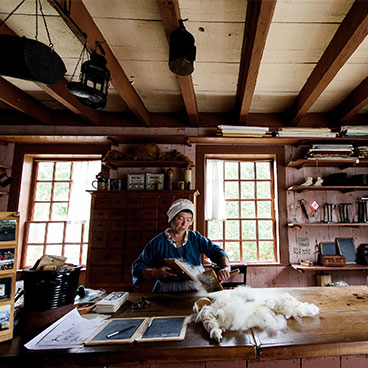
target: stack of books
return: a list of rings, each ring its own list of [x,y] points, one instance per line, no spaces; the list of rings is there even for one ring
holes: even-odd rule
[[[251,126],[245,126],[235,125],[237,126],[229,125],[218,125],[216,135],[220,136],[239,137],[260,137],[271,136],[271,132],[269,131],[269,127]]]
[[[307,158],[310,159],[349,159],[353,158],[354,153],[354,149],[353,145],[349,144],[313,144],[307,153]]]
[[[98,313],[113,313],[117,311],[121,306],[128,298],[129,294],[128,292],[113,292],[108,295],[98,302],[96,303],[96,307],[95,311]]]
[[[280,128],[276,133],[277,138],[278,137],[329,137],[333,138],[337,136],[338,132],[332,132],[330,128],[318,128],[296,127],[283,127],[285,128]]]
[[[368,136],[368,126],[364,126],[363,125],[359,126],[341,126],[340,132],[341,136],[350,136],[355,137],[364,136]]]

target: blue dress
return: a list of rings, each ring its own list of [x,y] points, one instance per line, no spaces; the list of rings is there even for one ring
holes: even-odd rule
[[[165,258],[173,258],[183,260],[194,266],[201,266],[201,253],[205,254],[209,259],[218,265],[221,258],[228,255],[223,249],[196,231],[188,230],[188,241],[183,247],[177,248],[169,242],[164,232],[161,233],[151,240],[147,244],[142,252],[132,265],[132,271],[133,285],[138,286],[143,282],[142,271],[147,268],[160,268],[167,265],[164,261]],[[179,277],[175,276],[176,277],[168,277],[163,280],[157,280],[153,289],[153,291],[159,291],[160,287],[160,283],[173,282],[180,282]]]

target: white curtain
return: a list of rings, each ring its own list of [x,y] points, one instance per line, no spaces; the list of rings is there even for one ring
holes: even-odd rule
[[[70,201],[68,215],[68,220],[72,223],[77,223],[88,222],[90,215],[91,194],[86,191],[89,190],[93,190],[91,183],[96,178],[96,174],[101,171],[101,161],[78,161],[73,163],[73,175],[72,179]]]
[[[226,214],[225,199],[223,187],[223,161],[219,160],[206,160],[206,171],[205,202],[205,220],[219,220],[223,221],[226,220]]]

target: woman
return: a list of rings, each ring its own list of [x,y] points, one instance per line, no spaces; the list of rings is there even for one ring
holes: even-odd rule
[[[201,254],[203,253],[221,268],[218,274],[219,281],[224,281],[230,277],[230,263],[227,255],[225,251],[217,245],[199,233],[188,229],[194,219],[194,204],[190,201],[186,199],[179,199],[172,203],[167,213],[170,227],[151,240],[145,247],[141,254],[134,262],[132,266],[132,274],[134,287],[140,284],[146,279],[157,279],[153,289],[154,292],[164,292],[198,290],[197,285],[192,282],[181,281],[178,275],[169,267],[165,263],[164,258],[170,258],[179,259],[193,266],[197,266],[201,267]]]

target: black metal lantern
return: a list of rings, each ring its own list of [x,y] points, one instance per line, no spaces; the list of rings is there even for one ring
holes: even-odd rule
[[[106,106],[109,82],[110,78],[110,73],[106,66],[106,59],[101,55],[94,52],[91,56],[90,60],[84,62],[81,67],[80,80],[79,82],[68,82],[66,87],[69,92],[77,96],[81,104],[93,109],[102,109]]]
[[[191,74],[194,70],[193,64],[195,60],[196,54],[196,47],[194,44],[195,40],[191,33],[186,30],[183,23],[183,20],[179,20],[179,26],[176,30],[171,33],[170,38],[169,68],[173,73],[184,76]]]

